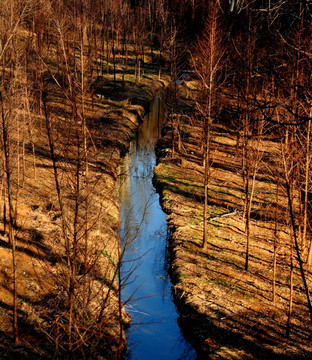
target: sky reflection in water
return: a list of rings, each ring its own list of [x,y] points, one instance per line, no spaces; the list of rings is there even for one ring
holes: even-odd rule
[[[156,98],[149,115],[141,126],[136,140],[132,142],[130,150],[121,167],[121,172],[129,175],[122,178],[122,185],[120,190],[122,227],[121,234],[123,238],[131,239],[135,237],[134,241],[128,246],[121,271],[122,276],[125,277],[132,272],[127,284],[122,293],[123,302],[132,297],[126,308],[132,317],[132,325],[128,332],[129,352],[127,358],[133,360],[146,359],[151,360],[155,359],[190,360],[196,359],[196,354],[194,350],[184,338],[181,333],[177,321],[178,314],[171,299],[171,284],[166,268],[167,264],[166,241],[167,234],[166,215],[162,210],[159,203],[159,197],[152,184],[153,171],[156,161],[154,150],[155,143],[159,135],[161,124],[163,120],[163,109],[158,98]],[[139,231],[135,238],[137,227]]]

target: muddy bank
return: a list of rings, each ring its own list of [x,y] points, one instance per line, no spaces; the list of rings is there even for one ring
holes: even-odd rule
[[[209,220],[208,225],[209,237],[207,250],[202,250],[203,172],[200,148],[201,128],[187,117],[180,117],[181,147],[175,149],[175,155],[172,159],[172,136],[170,124],[165,125],[163,137],[157,146],[158,164],[154,171],[154,184],[160,193],[162,205],[167,214],[168,225],[172,232],[170,242],[171,264],[170,270],[174,285],[174,297],[179,310],[181,327],[197,350],[201,359],[310,359],[312,355],[312,346],[310,334],[309,314],[301,284],[298,266],[295,271],[296,274],[291,336],[288,340],[285,335],[287,321],[289,290],[289,246],[288,240],[292,230],[285,224],[281,225],[277,261],[277,299],[274,305],[272,295],[272,277],[274,234],[274,224],[272,220],[273,207],[268,206],[275,193],[274,183],[270,174],[265,173],[267,166],[265,160],[261,164],[261,176],[257,177],[251,224],[250,266],[248,272],[244,270],[246,245],[245,230],[245,223],[242,218],[243,200],[243,183],[240,173],[241,155],[237,152],[236,133],[226,123],[217,125],[214,133],[212,151],[213,157],[209,193]],[[263,139],[264,150],[271,155],[265,157],[272,161],[277,161],[277,152],[276,143],[269,138]],[[286,195],[281,195],[280,204],[287,209]]]

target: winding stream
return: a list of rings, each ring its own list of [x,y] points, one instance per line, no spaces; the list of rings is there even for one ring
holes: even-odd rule
[[[160,134],[161,127],[164,117],[164,112],[160,97],[156,97],[151,107],[151,111],[146,117],[131,145],[130,149],[121,166],[122,182],[120,193],[122,226],[121,237],[127,246],[121,270],[121,276],[125,284],[122,288],[122,299],[126,304],[126,310],[131,314],[132,322],[127,334],[129,351],[126,359],[137,360],[141,359],[156,360],[191,360],[196,359],[195,351],[182,335],[177,322],[178,314],[172,301],[171,284],[167,269],[168,260],[167,251],[167,232],[166,215],[162,210],[159,203],[159,196],[152,185],[153,169],[156,163],[156,158],[154,150],[155,144]]]

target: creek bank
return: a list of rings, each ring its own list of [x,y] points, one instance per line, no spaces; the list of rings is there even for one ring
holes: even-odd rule
[[[154,81],[153,83],[141,84],[139,86],[133,85],[126,91],[123,90],[121,99],[119,98],[120,93],[115,91],[113,84],[109,87],[106,82],[105,92],[107,92],[104,102],[109,104],[107,109],[98,111],[90,119],[89,124],[92,128],[94,123],[95,130],[94,134],[95,143],[99,143],[101,147],[100,159],[96,159],[94,164],[100,167],[106,178],[106,194],[108,222],[108,233],[110,233],[112,250],[109,254],[116,264],[120,261],[119,256],[120,251],[115,250],[120,247],[119,231],[120,227],[120,205],[118,199],[116,199],[116,182],[119,176],[118,172],[124,156],[128,153],[131,141],[134,139],[135,135],[145,116],[150,110],[150,106],[156,93],[166,85],[166,81]],[[111,349],[106,349],[106,354],[105,359],[114,359],[120,346],[123,354],[127,346],[127,341],[124,330],[128,327],[131,321],[130,315],[122,309],[122,344],[120,344],[119,323],[120,320],[116,317],[112,324],[112,330],[111,334],[112,338]],[[117,284],[114,284],[116,292],[112,294],[112,303],[117,302],[118,294]]]
[[[256,180],[256,191],[251,222],[252,239],[251,244],[250,271],[244,271],[245,251],[246,244],[244,228],[245,224],[242,218],[243,200],[243,184],[240,174],[241,157],[237,152],[236,135],[226,121],[219,123],[214,131],[212,150],[213,161],[209,191],[209,218],[208,227],[209,241],[207,250],[202,249],[203,171],[200,148],[202,130],[199,124],[190,122],[190,117],[181,116],[179,125],[183,146],[175,150],[175,155],[172,159],[172,135],[169,123],[163,129],[163,137],[157,144],[158,164],[154,170],[154,185],[160,194],[163,209],[168,214],[167,221],[171,232],[170,245],[171,263],[170,270],[174,287],[173,291],[176,304],[179,310],[181,328],[198,352],[199,359],[264,359],[310,359],[312,355],[312,346],[310,334],[309,316],[305,298],[300,289],[299,273],[297,268],[296,280],[295,305],[292,334],[289,340],[285,338],[288,306],[289,268],[287,257],[287,238],[292,230],[285,225],[281,233],[277,265],[277,287],[278,301],[273,305],[271,289],[274,225],[271,220],[274,207],[268,199],[274,197],[274,183],[271,175],[265,173],[266,162],[261,163],[261,175]],[[263,147],[270,150],[269,161],[277,162],[278,152],[275,141],[268,137],[263,139]],[[282,197],[280,201],[287,210],[286,198]],[[184,103],[191,102],[185,94]]]
[[[161,126],[166,117],[163,104],[163,91],[154,100],[150,111],[139,128],[135,138],[131,144],[129,153],[125,157],[120,168],[120,190],[121,216],[122,224],[120,233],[122,242],[125,248],[121,270],[121,277],[123,285],[121,295],[127,311],[131,314],[132,320],[127,334],[128,344],[127,359],[173,359],[186,359],[191,360],[196,359],[196,353],[183,336],[177,322],[178,314],[172,299],[172,288],[167,269],[168,265],[167,250],[167,230],[166,215],[162,210],[159,203],[159,196],[152,185],[153,170],[156,161],[155,150],[155,145],[161,134]]]
[[[150,107],[153,102],[156,93],[160,91],[167,85],[166,80],[158,81],[154,79],[155,82],[135,87],[128,92],[124,92],[119,108],[115,109],[116,107],[115,101],[119,98],[118,91],[116,94],[112,89],[112,106],[110,106],[108,115],[106,116],[101,113],[94,118],[97,128],[98,137],[103,147],[101,156],[105,160],[102,165],[103,172],[106,172],[111,180],[111,186],[107,189],[109,193],[117,212],[118,219],[113,226],[114,232],[112,240],[116,247],[120,247],[120,240],[119,236],[120,224],[120,206],[116,190],[116,181],[118,184],[118,177],[124,175],[118,173],[124,157],[129,151],[130,145],[145,117],[150,111]],[[123,310],[123,339],[122,352],[124,353],[127,349],[127,341],[124,330],[128,328],[132,319],[128,313]],[[116,344],[112,347],[116,349],[119,339],[115,336]],[[115,256],[114,260],[116,263],[120,260]],[[115,328],[119,328],[118,323]]]
[[[0,333],[1,337],[0,358],[47,359],[51,357],[58,359],[57,347],[63,345],[58,330],[59,322],[66,310],[66,300],[59,277],[65,272],[63,268],[64,248],[61,235],[61,213],[58,205],[52,168],[53,168],[46,134],[43,130],[44,117],[34,116],[33,123],[34,127],[32,136],[36,137],[35,156],[31,152],[31,143],[26,145],[26,164],[22,191],[19,196],[17,226],[18,230],[17,247],[19,316],[18,320],[20,335],[19,347],[14,347],[12,337],[12,296],[8,280],[11,276],[11,251],[7,245],[7,236],[1,223],[1,280],[3,284],[0,289],[1,306],[0,311]],[[92,190],[88,196],[92,201],[89,206],[90,216],[95,219],[87,244],[90,252],[94,252],[97,261],[90,275],[91,293],[95,300],[91,305],[96,304],[99,293],[108,294],[107,306],[103,314],[108,321],[104,324],[106,336],[96,356],[102,359],[114,359],[121,346],[125,346],[125,334],[121,345],[120,340],[117,284],[111,281],[118,258],[119,236],[119,206],[114,193],[118,166],[144,116],[148,111],[154,95],[164,84],[151,77],[140,84],[125,84],[123,92],[124,98],[118,101],[118,91],[114,90],[113,83],[106,81],[108,92],[104,97],[94,100],[91,96],[86,99],[86,112],[88,129],[92,142],[89,157],[89,177]],[[55,88],[53,96],[47,98],[47,105],[56,124],[55,133],[65,144],[69,143],[67,130],[60,109],[63,105]],[[58,148],[58,170],[62,175],[62,180],[69,176],[72,164],[76,164],[74,152],[61,153],[62,148]],[[74,207],[73,187],[66,183],[61,189],[69,211]],[[86,183],[83,171],[80,175],[82,186]],[[124,312],[123,317],[124,325],[130,320]]]

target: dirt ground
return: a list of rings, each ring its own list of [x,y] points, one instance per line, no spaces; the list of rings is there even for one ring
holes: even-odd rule
[[[8,242],[8,223],[3,221],[3,213],[8,220],[8,206],[4,211],[4,202],[0,204],[1,221],[0,230],[0,358],[35,359],[52,357],[55,349],[56,330],[51,323],[58,321],[58,310],[62,301],[59,297],[63,271],[62,260],[65,254],[65,249],[61,235],[61,221],[53,173],[53,166],[49,149],[44,117],[39,115],[32,115],[33,124],[31,138],[25,138],[25,155],[20,159],[21,176],[13,185],[19,189],[17,201],[14,205],[17,220],[15,227],[17,258],[17,282],[19,341],[18,347],[12,345],[12,309],[13,305],[12,286],[12,252]],[[97,261],[95,279],[92,284],[103,299],[109,293],[109,299],[106,309],[106,325],[109,339],[104,358],[114,358],[117,350],[116,345],[119,341],[118,298],[117,288],[110,290],[105,284],[111,283],[114,261],[118,260],[118,251],[119,207],[114,190],[118,167],[121,157],[127,150],[132,137],[148,108],[155,92],[163,85],[151,74],[135,84],[134,79],[122,83],[118,82],[114,87],[111,74],[96,84],[96,89],[100,95],[91,95],[86,99],[87,123],[93,142],[92,146],[97,150],[90,154],[89,173],[89,204],[90,222],[95,221],[88,242],[89,251],[95,254],[104,253]],[[62,130],[64,106],[55,95],[47,100],[55,123],[61,128],[57,140],[62,139]],[[70,176],[68,171],[75,158],[61,158],[61,149],[57,149],[59,156],[58,160],[61,181]],[[67,197],[65,204],[70,208],[74,202],[71,195],[70,181],[64,183],[63,195]]]
[[[295,261],[294,298],[290,336],[288,340],[285,336],[289,303],[290,261],[290,245],[292,234],[287,217],[287,212],[279,213],[277,251],[276,286],[276,302],[273,302],[272,282],[273,266],[275,194],[276,174],[267,171],[269,162],[278,168],[278,143],[273,141],[269,136],[264,136],[261,145],[262,159],[256,179],[255,192],[251,216],[251,234],[249,270],[244,271],[246,248],[245,222],[242,213],[244,201],[243,186],[241,171],[241,152],[237,143],[237,136],[226,121],[217,125],[214,130],[212,142],[212,167],[209,185],[208,247],[205,251],[202,247],[203,229],[203,170],[200,146],[202,129],[192,122],[188,116],[180,119],[180,134],[183,144],[172,159],[171,145],[172,135],[170,125],[164,127],[164,138],[158,143],[157,150],[159,163],[155,170],[154,183],[161,195],[162,206],[168,215],[167,220],[172,233],[170,240],[171,264],[171,273],[174,284],[174,295],[180,314],[180,324],[185,334],[198,351],[199,359],[312,359],[311,322],[297,261]],[[281,190],[279,196],[280,209],[287,209],[286,192]],[[308,287],[312,289],[312,276],[308,271]]]

